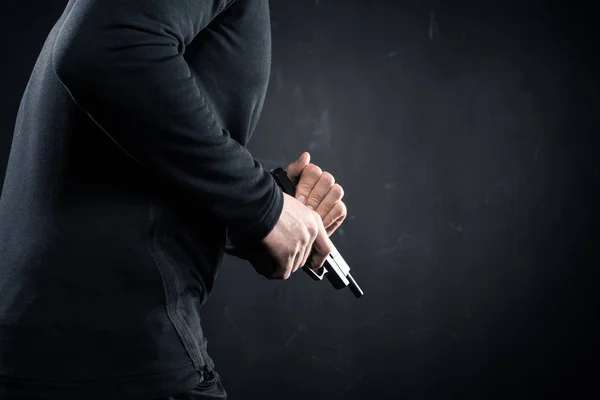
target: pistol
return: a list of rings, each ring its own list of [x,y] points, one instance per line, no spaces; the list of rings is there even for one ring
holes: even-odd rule
[[[301,268],[314,280],[322,281],[325,276],[335,289],[341,289],[349,287],[355,297],[360,298],[364,293],[350,273],[350,268],[340,253],[335,248],[327,258],[323,266],[319,269],[315,270],[306,265]],[[269,171],[283,192],[291,196],[295,196],[296,188],[294,184],[289,178],[286,171],[282,168],[277,168]]]

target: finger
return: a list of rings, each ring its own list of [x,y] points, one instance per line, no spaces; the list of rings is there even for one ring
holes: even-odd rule
[[[286,276],[284,280],[289,278],[290,275],[294,273],[303,265],[305,257],[305,246],[298,244],[295,253],[294,257],[292,261],[289,265],[286,271]]]
[[[292,254],[283,256],[280,254],[273,253],[273,250],[269,249],[264,249],[261,251],[254,252],[252,255],[253,260],[251,262],[257,271],[270,280],[284,280],[288,278],[294,263],[294,258]]]
[[[293,273],[294,273],[299,269],[306,265],[308,260],[309,255],[310,257],[311,247],[313,246],[308,246],[301,252],[300,263],[294,268]]]
[[[297,184],[295,198],[302,202],[304,204],[306,204],[306,200],[311,192],[313,188],[318,181],[323,171],[317,166],[313,164],[308,164],[302,171],[301,175]]]
[[[300,252],[300,257],[299,262],[295,267],[293,271],[294,272],[295,272],[306,264],[308,257],[310,254],[310,250],[314,241],[314,238],[311,238],[311,241],[310,241],[308,246],[304,246],[304,247]]]
[[[285,265],[281,265],[276,269],[274,274],[273,274],[271,279],[282,280],[287,280],[290,276],[294,267],[294,266],[297,261],[298,256],[297,254],[294,258],[290,258]]]
[[[337,202],[330,210],[322,219],[325,229],[329,229],[335,222],[346,217],[347,213],[347,208],[345,204],[341,201]],[[322,215],[321,213],[318,214]]]
[[[272,280],[279,280],[283,279],[284,271],[284,270],[281,266],[277,266],[268,271],[266,269],[264,275],[267,279]]]
[[[315,218],[318,218],[318,222],[319,232],[313,246],[313,253],[311,257],[311,268],[317,270],[321,268],[324,264],[327,258],[334,248],[333,244],[330,239],[321,221],[319,216],[315,213]]]
[[[249,260],[251,264],[258,273],[268,279],[276,279],[277,273],[277,269],[273,259],[269,256],[260,252],[256,252],[258,253],[253,253]]]
[[[310,155],[308,152],[304,152],[298,159],[293,162],[289,164],[286,170],[288,177],[294,184],[298,184],[297,183],[300,177],[304,168],[310,163]]]
[[[341,186],[337,184],[334,184],[326,195],[321,201],[316,209],[317,212],[321,217],[324,223],[325,229],[339,217],[339,215],[335,216],[334,220],[328,221],[328,214],[332,214],[332,210],[335,214],[329,217],[330,218],[343,210],[340,209],[334,210],[335,207],[341,208],[340,207],[344,208],[346,206],[338,206],[344,196],[344,192]]]
[[[324,199],[335,184],[334,176],[327,172],[323,172],[316,183],[307,197],[306,205],[315,211]]]
[[[303,251],[302,261],[298,267],[297,269],[304,267],[308,263],[311,256],[313,246],[318,234],[318,231],[315,231],[311,236],[310,234],[310,238],[308,242]]]
[[[296,271],[300,266],[303,260],[304,254],[304,249],[299,248],[296,252],[293,263],[291,266],[290,271],[290,275]]]
[[[328,236],[332,236],[335,231],[340,227],[343,222],[345,218],[342,218],[333,223],[330,227],[326,229]]]

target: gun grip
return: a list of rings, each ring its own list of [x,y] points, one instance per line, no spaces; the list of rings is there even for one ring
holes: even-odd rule
[[[291,196],[295,196],[296,192],[296,188],[293,182],[289,178],[286,171],[280,167],[271,171],[272,176],[273,176],[283,192]]]

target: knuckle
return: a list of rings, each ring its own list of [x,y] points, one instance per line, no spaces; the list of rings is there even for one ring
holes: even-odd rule
[[[309,183],[304,182],[306,183],[299,183],[296,188],[296,195],[303,195],[306,197],[310,192],[310,191],[312,188]]]
[[[336,184],[333,185],[330,191],[335,198],[339,200],[341,200],[344,196],[344,190],[341,185],[340,185],[336,183]]]
[[[332,225],[337,219],[334,215],[330,214],[328,214],[328,215],[325,219],[324,223],[329,226],[330,225]]]
[[[345,205],[344,204],[340,202],[335,207],[335,211],[332,216],[335,220],[339,220],[345,218],[347,214],[347,210]]]
[[[342,202],[340,202],[341,207],[342,211],[342,216],[345,218],[347,214],[348,209],[347,208],[346,204]]]
[[[296,195],[301,194],[307,197],[309,193],[310,193],[312,189],[314,184],[312,182],[308,181],[304,180],[306,181],[299,182],[296,187]]]
[[[318,230],[318,224],[320,224],[322,219],[321,215],[315,210],[312,210],[312,214],[315,220],[316,227]]]
[[[320,179],[322,179],[328,186],[332,187],[335,183],[335,179],[334,177],[331,173],[327,172],[323,172],[321,175]]]
[[[326,220],[326,218],[328,214],[327,210],[322,209],[318,209],[317,212],[319,215],[320,221],[321,219],[324,223]]]
[[[318,228],[316,224],[314,223],[312,223],[307,226],[307,227],[309,235],[311,238],[316,236],[318,233]]]
[[[319,205],[323,198],[317,193],[312,192],[307,201],[307,205],[309,205],[313,207],[314,208]]]
[[[311,163],[312,164],[309,164],[304,168],[303,173],[305,173],[311,175],[320,176],[323,172],[321,168],[316,165]]]

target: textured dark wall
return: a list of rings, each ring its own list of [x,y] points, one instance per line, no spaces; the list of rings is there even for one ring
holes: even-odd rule
[[[560,393],[576,397],[583,388],[596,390],[592,384],[598,370],[591,361],[598,354],[592,326],[596,319],[594,269],[600,265],[598,223],[600,172],[600,100],[597,49],[590,11],[532,1],[405,2],[401,1],[281,0],[272,2],[274,60],[271,83],[262,119],[249,147],[268,168],[283,165],[309,149],[314,162],[333,173],[345,189],[350,217],[334,239],[367,294],[359,300],[300,274],[285,282],[269,282],[259,277],[243,261],[227,258],[214,295],[204,311],[209,345],[232,399],[404,399],[493,398],[532,399]],[[41,45],[64,1],[23,1],[0,5],[0,31],[3,42],[0,126],[0,164],[4,168],[20,96]]]

